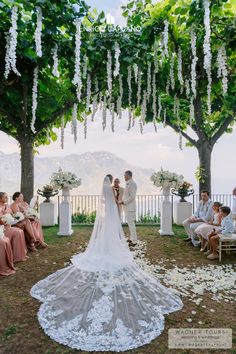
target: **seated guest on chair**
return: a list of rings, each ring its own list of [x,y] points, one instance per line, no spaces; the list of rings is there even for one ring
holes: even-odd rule
[[[220,208],[220,211],[222,218],[220,230],[219,228],[218,231],[215,231],[215,235],[212,235],[210,239],[209,237],[210,251],[209,249],[207,258],[211,260],[218,259],[219,257],[217,253],[217,249],[219,241],[219,239],[224,239],[224,237],[231,237],[234,231],[234,226],[232,218],[230,216],[231,211],[229,207],[225,206],[224,206]]]
[[[4,236],[6,235],[0,235],[0,272],[0,276],[7,276],[15,273],[15,269],[13,263],[13,256],[10,239]],[[0,234],[3,232],[3,228],[1,228],[0,233]]]
[[[200,245],[200,241],[198,237],[195,233],[196,228],[203,223],[209,222],[209,221],[213,219],[213,203],[210,198],[209,196],[209,192],[205,190],[201,192],[201,199],[198,206],[197,211],[190,218],[186,219],[183,223],[183,225],[188,236],[188,238],[184,241],[188,241],[196,247]]]

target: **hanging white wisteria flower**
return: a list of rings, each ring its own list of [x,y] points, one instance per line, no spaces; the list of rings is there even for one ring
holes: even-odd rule
[[[132,72],[131,68],[132,70],[131,66],[128,66],[128,75],[127,79],[128,87],[128,99],[129,107],[131,106],[132,102],[132,82],[131,84],[132,76]]]
[[[166,117],[167,113],[165,108],[164,110],[163,117],[163,126],[166,127]]]
[[[120,69],[120,60],[119,62],[120,56],[120,52],[121,54],[120,48],[118,43],[116,41],[115,46],[115,67],[113,75],[114,73],[114,77],[117,77],[119,75]]]
[[[181,94],[183,90],[184,81],[183,79],[182,68],[182,51],[180,47],[178,49],[178,79],[181,86]]]
[[[153,118],[153,123],[155,132],[157,132],[156,115],[157,117],[157,102],[156,97],[157,93],[156,86],[156,75],[154,70],[153,74],[152,85],[152,102]]]
[[[114,134],[115,130],[115,114],[114,107],[115,109],[114,104],[114,103],[111,103],[111,129]]]
[[[160,119],[161,115],[162,107],[161,98],[159,94],[158,99],[158,119]]]
[[[137,94],[137,106],[140,106],[141,98],[141,92],[142,76],[142,72],[139,67],[138,81]]]
[[[11,69],[16,75],[21,76],[19,72],[16,67],[16,58],[17,38],[17,28],[18,12],[18,8],[19,7],[15,6],[12,8],[11,17],[11,26],[6,36],[6,47],[5,66],[5,70],[4,75],[5,79],[7,79]]]
[[[174,90],[175,88],[175,78],[174,71],[175,57],[174,52],[171,57],[170,68],[170,81],[171,89]]]
[[[156,74],[159,72],[159,68],[158,57],[158,40],[155,40],[154,45],[154,70]]]
[[[88,67],[88,58],[85,54],[83,57],[82,72],[82,78],[85,79],[86,79],[87,75]]]
[[[127,130],[129,131],[131,129],[132,123],[132,113],[131,109],[129,109],[128,114],[128,126]]]
[[[166,86],[166,94],[168,95],[171,93],[169,92],[170,86],[170,78],[168,75]]]
[[[190,84],[188,79],[185,80],[185,85],[186,95],[189,99],[190,96]]]
[[[107,55],[107,84],[108,94],[110,97],[112,90],[112,59],[111,50],[108,50]]]
[[[190,126],[192,126],[195,116],[194,113],[194,104],[193,102],[194,98],[195,97],[191,96],[190,103]]]
[[[191,33],[191,46],[192,54],[191,71],[191,90],[194,96],[195,98],[196,96],[196,67],[198,59],[197,57],[196,50],[196,34],[194,30],[192,30]]]
[[[210,38],[211,34],[210,21],[210,1],[208,0],[204,0],[203,5],[204,3],[204,20],[205,32],[203,48],[204,54],[204,68],[206,71],[208,80],[207,93],[207,101],[208,113],[210,116],[211,112],[211,85],[212,81],[211,74],[211,62],[212,58],[211,49]]]
[[[72,129],[72,133],[74,137],[74,141],[76,144],[77,140],[77,111],[78,105],[75,103],[73,106],[72,121],[71,127]]]
[[[135,83],[137,83],[138,82],[139,68],[137,64],[135,62],[133,65],[133,69],[134,73]]]
[[[61,149],[64,149],[64,138],[65,126],[64,117],[62,117],[61,120]]]
[[[96,76],[95,81],[95,94],[93,96],[92,110],[92,114],[91,119],[93,123],[95,116],[95,115],[98,109],[98,91],[99,89],[98,84],[98,80]]]
[[[53,62],[53,68],[52,73],[55,77],[59,77],[60,76],[58,68],[58,46],[56,43],[53,49],[52,48]]]
[[[141,119],[141,117],[139,121],[140,133],[143,134],[143,123]]]
[[[143,96],[141,108],[141,120],[143,125],[145,125],[146,114],[147,110],[147,94],[145,90],[143,93]]]
[[[179,131],[179,149],[182,150],[183,150],[183,144],[182,133],[183,132]]]
[[[86,100],[86,112],[89,112],[90,107],[91,93],[91,76],[89,73],[87,76],[87,85]]]
[[[75,69],[73,81],[72,80],[73,84],[77,87],[77,98],[80,103],[81,97],[81,88],[82,84],[80,67],[81,61],[80,57],[81,47],[81,21],[78,17],[75,21],[76,30],[75,41]]]
[[[33,79],[32,96],[32,112],[31,129],[34,134],[35,133],[35,129],[36,115],[37,106],[38,88],[38,67],[37,65],[34,69]]]
[[[131,112],[132,114],[132,127],[136,126],[135,125],[135,120],[136,122],[135,117],[135,115],[133,111]]]
[[[164,39],[162,35],[162,39],[160,45],[160,53],[161,53],[159,62],[160,64],[161,67],[163,63],[165,58],[164,42]]]
[[[217,75],[218,78],[222,78],[222,84],[223,92],[226,93],[228,88],[228,77],[227,62],[227,58],[226,51],[224,43],[218,50],[217,59],[218,70]]]
[[[42,57],[42,44],[41,40],[42,34],[42,11],[40,7],[36,7],[37,18],[36,27],[34,35],[35,42],[36,48],[36,52],[38,57]]]
[[[168,45],[168,38],[169,34],[168,31],[169,27],[169,23],[168,20],[165,20],[164,23],[163,39],[164,53],[164,54],[167,58],[169,56]]]
[[[117,111],[119,119],[123,118],[122,117],[122,107],[123,91],[123,81],[122,79],[123,77],[121,73],[119,75],[119,95],[117,101]]]
[[[103,103],[102,118],[102,125],[103,131],[105,130],[106,126],[107,111],[106,102],[107,102],[106,97],[106,93],[104,96]]]
[[[149,103],[151,92],[151,61],[148,61],[147,76],[147,100]]]
[[[84,139],[87,139],[87,116],[88,115],[84,114]]]

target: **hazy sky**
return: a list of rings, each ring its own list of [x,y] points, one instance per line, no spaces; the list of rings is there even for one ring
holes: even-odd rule
[[[181,152],[178,147],[178,135],[173,132],[170,128],[164,128],[158,125],[158,132],[155,133],[152,125],[146,125],[144,131],[143,135],[140,134],[138,124],[130,131],[127,131],[128,121],[125,112],[122,120],[116,120],[116,132],[112,133],[110,127],[108,117],[108,125],[105,132],[102,131],[101,120],[101,112],[96,115],[95,123],[88,123],[88,136],[86,141],[83,137],[83,126],[79,125],[79,138],[77,144],[74,144],[69,127],[65,130],[65,148],[61,151],[60,144],[60,138],[49,146],[39,148],[40,157],[67,155],[73,153],[78,153],[98,151],[109,151],[126,160],[130,163],[143,167],[159,170],[161,166],[165,169],[182,173],[188,180],[196,185],[194,173],[199,163],[196,148],[185,148]],[[216,145],[213,152],[212,167],[212,179],[214,193],[230,193],[234,185],[236,185],[236,160],[234,156],[236,148],[236,128],[233,133],[224,135]],[[87,2],[92,6],[96,7],[100,10],[102,8],[116,18],[116,23],[121,23],[119,5],[125,2],[120,0],[88,0]],[[0,151],[7,153],[19,151],[17,144],[14,140],[6,136],[4,133],[0,132]]]

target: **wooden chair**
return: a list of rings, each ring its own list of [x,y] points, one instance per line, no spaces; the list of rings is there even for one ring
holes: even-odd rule
[[[236,235],[235,233],[231,235],[233,236],[225,236],[219,239],[219,245],[218,249],[219,253],[219,260],[221,263],[222,257],[222,251],[226,251],[226,253],[230,253],[230,251],[236,251]]]

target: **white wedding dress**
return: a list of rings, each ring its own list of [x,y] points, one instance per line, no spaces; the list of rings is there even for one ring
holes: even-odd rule
[[[147,274],[136,265],[125,239],[120,221],[117,207],[109,179],[105,177],[103,187],[94,227],[89,244],[85,252],[72,257],[71,265],[58,271],[35,284],[31,290],[31,296],[43,302],[38,313],[38,320],[47,335],[57,342],[79,350],[90,351],[113,351],[118,352],[139,347],[150,342],[164,330],[164,315],[181,309],[183,305],[179,297],[161,284],[156,278]]]

